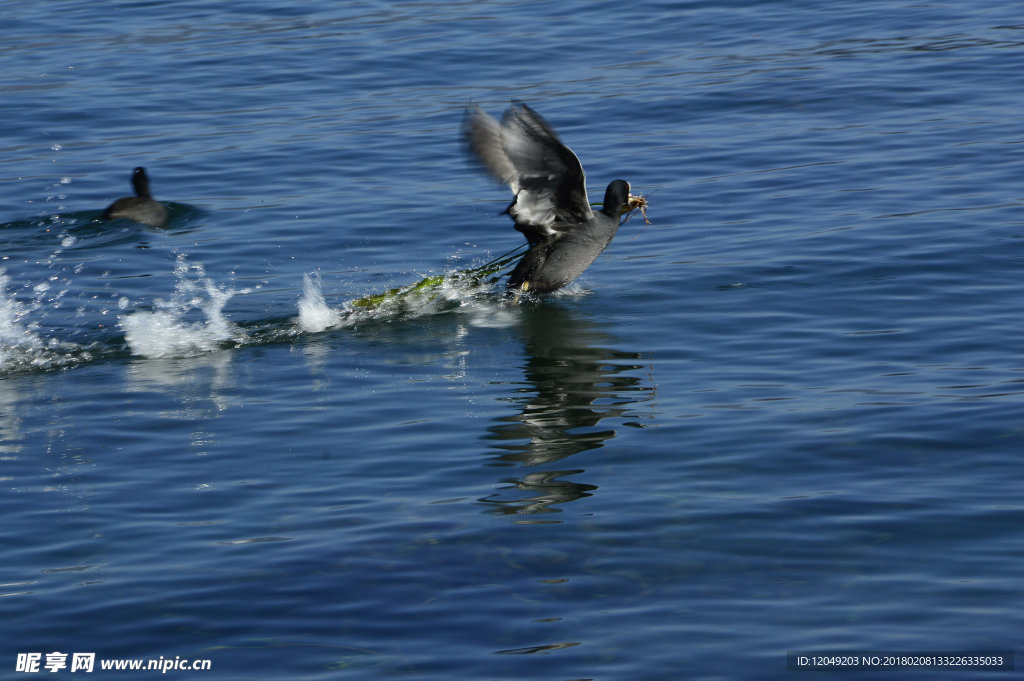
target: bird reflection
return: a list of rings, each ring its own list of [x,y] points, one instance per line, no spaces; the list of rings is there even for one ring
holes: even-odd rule
[[[485,437],[500,454],[492,461],[495,466],[538,466],[554,463],[581,452],[601,447],[618,434],[613,426],[643,427],[636,421],[637,404],[653,399],[654,387],[645,383],[646,367],[640,354],[612,349],[615,339],[591,320],[569,311],[556,304],[545,303],[523,309],[522,332],[528,357],[524,370],[525,383],[507,399],[516,405],[516,413],[498,418]],[[582,470],[546,470],[502,481],[508,485],[480,501],[494,505],[497,513],[545,513],[559,510],[555,506],[593,494],[596,486],[566,479],[586,472]]]

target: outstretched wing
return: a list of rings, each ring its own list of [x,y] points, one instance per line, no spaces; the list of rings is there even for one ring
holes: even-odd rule
[[[467,110],[464,132],[469,148],[481,163],[496,177],[509,185],[516,197],[508,210],[519,228],[532,241],[536,233],[549,235],[567,230],[594,217],[586,192],[584,171],[576,155],[562,143],[553,129],[543,118],[527,105],[520,103],[509,108],[500,123],[477,106]]]

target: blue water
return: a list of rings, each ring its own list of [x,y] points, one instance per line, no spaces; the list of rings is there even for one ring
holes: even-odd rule
[[[814,673],[786,670],[787,651],[1018,651],[1024,624],[1024,318],[1024,25],[1016,3],[982,2],[526,2],[419,3],[125,2],[2,2],[4,47],[0,52],[0,588],[0,676],[75,678],[81,673],[16,673],[18,653],[95,652],[97,659],[209,659],[210,670],[166,674],[187,679],[791,679]],[[649,197],[652,226],[635,216],[579,281],[557,296],[510,306],[497,283],[459,281],[370,310],[351,306],[359,297],[479,266],[522,242],[502,211],[511,196],[466,160],[458,134],[468,101],[498,115],[512,99],[527,101],[551,121],[585,165],[593,198],[618,176]],[[96,220],[141,164],[149,170],[154,194],[172,207],[167,229]],[[892,673],[930,679],[1016,678],[1019,672],[936,671]],[[97,671],[90,678],[159,677]]]

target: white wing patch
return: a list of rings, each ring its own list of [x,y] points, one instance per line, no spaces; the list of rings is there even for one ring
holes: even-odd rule
[[[464,129],[469,149],[493,176],[509,185],[516,197],[508,212],[520,228],[527,227],[547,235],[557,235],[559,224],[562,230],[589,219],[593,216],[586,193],[584,172],[575,154],[559,140],[553,129],[533,110],[523,104],[510,108],[501,123],[478,107],[468,109]]]
[[[540,228],[548,235],[555,235],[553,227],[556,216],[556,209],[549,193],[524,190],[517,191],[515,202],[509,211],[515,221],[519,224],[528,224]]]

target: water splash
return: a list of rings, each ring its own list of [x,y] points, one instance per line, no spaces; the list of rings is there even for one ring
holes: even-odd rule
[[[298,304],[299,314],[296,323],[303,332],[312,333],[318,333],[341,324],[349,311],[334,309],[327,305],[322,290],[322,285],[319,274],[306,274],[303,278],[303,292]]]
[[[391,289],[383,293],[364,296],[346,303],[344,314],[356,321],[363,319],[390,319],[412,318],[455,310],[492,312],[506,309],[504,305],[496,302],[491,295],[492,286],[500,277],[502,272],[522,254],[525,244],[482,265],[468,269],[450,270],[444,274],[428,276],[413,284]]]
[[[46,337],[39,332],[38,323],[28,321],[30,316],[43,305],[43,299],[50,289],[50,283],[39,283],[32,288],[34,297],[31,303],[22,303],[9,291],[10,279],[4,271],[0,269],[0,376],[25,370],[63,368],[89,358],[89,352],[74,343]],[[58,304],[64,290],[49,299],[51,303]]]
[[[168,301],[158,299],[154,302],[155,310],[134,312],[119,317],[118,322],[125,335],[125,339],[132,354],[149,358],[183,357],[195,355],[246,342],[248,336],[242,329],[228,320],[223,311],[227,302],[237,293],[248,293],[251,289],[237,290],[218,286],[206,274],[202,264],[190,264],[183,255],[179,255],[174,270],[177,281],[174,293]]]
[[[358,326],[368,323],[407,320],[438,314],[453,313],[465,315],[471,326],[504,327],[515,323],[516,315],[509,299],[494,296],[492,273],[493,261],[484,266],[467,270],[452,270],[440,275],[428,276],[415,283],[343,302],[339,307],[331,307],[325,300],[319,274],[306,274],[303,280],[303,291],[298,303],[298,316],[294,321],[297,333],[318,333],[326,330]]]
[[[174,265],[175,287],[169,299],[157,299],[141,309],[125,296],[112,292],[113,310],[105,307],[98,313],[118,312],[116,326],[86,321],[70,327],[65,317],[69,310],[65,298],[83,264],[50,273],[45,281],[23,285],[25,295],[16,295],[14,282],[0,270],[0,377],[19,372],[68,368],[99,359],[132,355],[145,358],[176,358],[197,356],[230,347],[292,341],[302,335],[369,324],[388,323],[438,314],[460,314],[469,326],[506,326],[516,322],[515,308],[506,297],[494,295],[495,274],[515,256],[507,255],[467,271],[452,269],[385,292],[348,300],[334,307],[326,302],[319,274],[305,274],[296,317],[273,316],[234,323],[224,314],[227,303],[237,294],[250,292],[261,287],[238,290],[217,284],[200,264],[189,263],[185,255],[179,255]],[[45,263],[53,270],[59,252],[76,244],[67,234],[61,234],[61,246]],[[77,321],[85,308],[73,310]]]
[[[42,346],[42,341],[24,321],[27,311],[27,307],[8,294],[9,279],[5,272],[0,271],[0,369],[7,369],[13,365],[21,363],[28,357]]]

